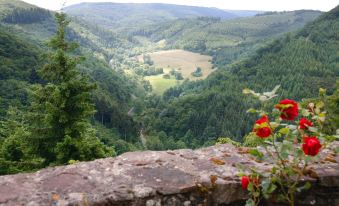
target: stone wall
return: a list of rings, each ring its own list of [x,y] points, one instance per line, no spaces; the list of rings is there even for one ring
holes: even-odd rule
[[[155,206],[168,205],[172,206],[215,205],[243,205],[246,198],[246,192],[241,189],[236,164],[243,164],[249,166],[255,166],[263,170],[270,169],[270,163],[259,163],[253,160],[245,148],[237,148],[231,145],[219,145],[192,151],[188,149],[156,152],[150,151],[126,153],[115,158],[100,159],[92,162],[84,162],[72,165],[49,168],[30,174],[9,175],[0,177],[0,205],[26,205],[30,206],[41,205],[113,205],[122,206],[126,205]],[[321,160],[316,164],[312,165],[312,177],[305,177],[313,183],[312,189],[298,196],[298,205],[321,205],[332,206],[339,205],[339,158],[332,150],[339,146],[339,142],[334,142],[330,148],[322,151]],[[216,179],[215,184],[211,184],[211,178]],[[277,205],[269,202],[265,205]]]

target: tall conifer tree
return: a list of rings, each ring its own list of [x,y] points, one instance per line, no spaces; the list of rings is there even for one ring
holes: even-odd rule
[[[66,28],[69,23],[64,13],[56,13],[57,33],[49,42],[49,46],[54,52],[48,55],[49,62],[39,71],[41,76],[47,83],[45,86],[36,86],[34,90],[32,108],[32,142],[34,143],[33,152],[44,158],[47,164],[54,163],[64,163],[70,160],[88,160],[109,155],[109,150],[96,138],[94,130],[90,127],[89,118],[95,113],[94,106],[91,101],[91,92],[95,89],[95,85],[90,83],[86,77],[80,73],[76,67],[79,62],[82,58],[70,55],[78,46],[74,43],[67,42],[65,32]]]

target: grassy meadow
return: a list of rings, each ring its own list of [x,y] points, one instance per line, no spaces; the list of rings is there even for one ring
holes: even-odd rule
[[[149,76],[145,77],[145,80],[148,80],[152,86],[153,92],[156,94],[160,95],[164,93],[164,91],[165,91],[171,87],[178,85],[183,80],[176,80],[176,79],[172,77],[171,79],[165,79],[164,80],[163,75],[156,75],[152,76]]]
[[[150,81],[153,88],[154,93],[158,94],[162,94],[165,90],[180,83],[181,81],[176,80],[172,75],[170,79],[164,79],[163,76],[165,74],[170,74],[170,71],[174,69],[176,72],[180,72],[184,79],[195,80],[203,79],[213,72],[211,60],[212,60],[212,57],[191,52],[183,50],[177,50],[156,51],[158,52],[148,53],[153,61],[156,68],[163,68],[164,74],[145,77],[146,80]],[[198,68],[196,67],[201,67],[203,76],[197,77],[192,76],[192,72],[193,72]],[[143,55],[138,56],[138,61],[141,62],[143,61]]]

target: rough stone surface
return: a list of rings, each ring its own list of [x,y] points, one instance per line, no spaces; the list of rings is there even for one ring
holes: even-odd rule
[[[251,156],[246,153],[246,149],[238,148],[231,145],[219,145],[192,151],[188,149],[156,152],[150,151],[126,153],[115,158],[100,159],[92,162],[84,162],[72,165],[49,168],[33,173],[27,173],[0,177],[0,205],[55,205],[59,206],[68,205],[113,205],[122,206],[126,205],[143,206],[159,206],[168,205],[172,206],[215,205],[243,205],[247,195],[241,188],[236,164],[243,164],[249,166],[255,166],[261,170],[270,169],[270,164],[255,162]],[[321,205],[332,206],[339,205],[339,158],[332,150],[339,146],[339,142],[334,142],[329,149],[323,149],[319,163],[312,165],[312,178],[305,177],[313,183],[312,189],[300,195],[298,205]],[[211,176],[216,177],[215,185],[211,183]],[[333,157],[328,158],[329,154]],[[273,203],[264,203],[270,205]]]

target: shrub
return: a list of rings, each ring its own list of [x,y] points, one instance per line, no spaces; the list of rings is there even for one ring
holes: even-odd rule
[[[303,183],[301,181],[304,176],[308,174],[310,169],[308,165],[317,160],[317,156],[332,138],[328,135],[321,132],[325,122],[326,111],[323,111],[324,103],[322,99],[317,102],[309,103],[306,108],[302,108],[296,101],[288,99],[284,99],[274,106],[272,112],[268,112],[263,109],[251,109],[247,112],[258,114],[259,118],[255,123],[251,134],[246,137],[245,144],[253,146],[260,146],[251,149],[249,153],[253,155],[258,161],[268,161],[273,163],[273,167],[268,171],[262,171],[258,172],[256,168],[247,168],[239,164],[242,187],[250,192],[250,197],[247,201],[246,205],[258,205],[263,198],[274,200],[286,203],[290,205],[295,205],[295,199],[296,193],[308,189],[312,186],[309,182]],[[267,108],[269,100],[277,96],[276,92],[279,86],[272,91],[261,94],[248,89],[243,90],[245,94],[249,94],[259,99],[262,104],[262,108]]]

